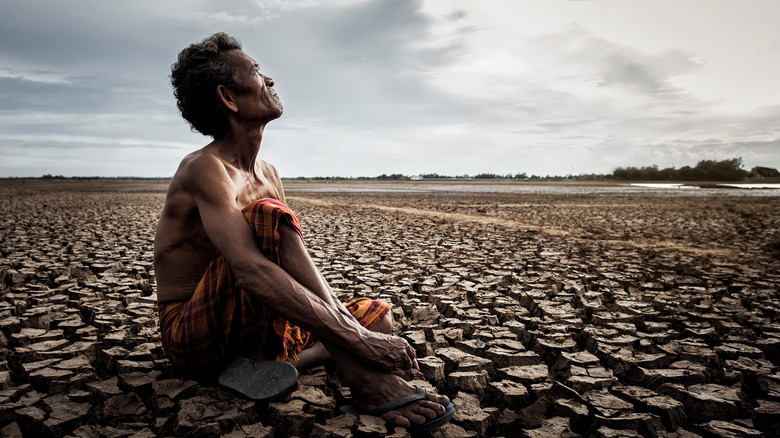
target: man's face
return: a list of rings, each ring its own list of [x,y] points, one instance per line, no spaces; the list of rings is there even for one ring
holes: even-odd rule
[[[225,53],[236,67],[234,77],[237,82],[243,85],[244,90],[238,94],[236,100],[239,110],[239,114],[245,118],[263,121],[268,121],[278,118],[283,113],[283,106],[276,92],[273,88],[274,83],[272,79],[260,73],[258,65],[251,57],[241,50],[232,50]]]

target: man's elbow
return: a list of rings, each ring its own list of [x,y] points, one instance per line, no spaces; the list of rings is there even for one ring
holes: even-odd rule
[[[247,292],[257,299],[262,299],[262,294],[267,288],[262,286],[272,284],[273,280],[273,276],[271,270],[272,268],[261,262],[259,263],[241,263],[231,267],[235,281],[236,287]]]

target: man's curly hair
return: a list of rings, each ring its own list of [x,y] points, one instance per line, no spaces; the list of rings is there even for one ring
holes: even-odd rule
[[[184,119],[188,121],[192,128],[205,135],[218,139],[227,134],[229,127],[227,118],[217,105],[216,87],[221,84],[234,92],[241,92],[244,87],[233,78],[234,68],[225,55],[227,51],[242,48],[240,42],[227,34],[219,32],[198,43],[192,44],[179,53],[177,62],[172,65],[171,81],[179,109]]]

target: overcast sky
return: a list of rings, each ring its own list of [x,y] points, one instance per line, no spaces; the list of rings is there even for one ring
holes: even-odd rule
[[[610,172],[617,166],[693,167],[699,160],[742,157],[746,166],[780,167],[780,0],[340,0],[120,1],[49,0],[43,1],[2,1],[0,31],[0,176],[172,176],[181,157],[211,141],[191,131],[177,111],[167,75],[180,49],[219,30],[235,35],[271,78],[286,108],[282,118],[268,125],[260,156],[274,164],[283,176],[375,176],[383,173],[496,174],[519,173],[554,175]]]

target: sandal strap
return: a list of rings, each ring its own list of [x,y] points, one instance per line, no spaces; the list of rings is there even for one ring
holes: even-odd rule
[[[398,398],[387,402],[371,411],[369,415],[380,416],[390,411],[409,404],[416,401],[426,399],[427,390],[424,387],[415,385],[418,391],[414,394]]]

